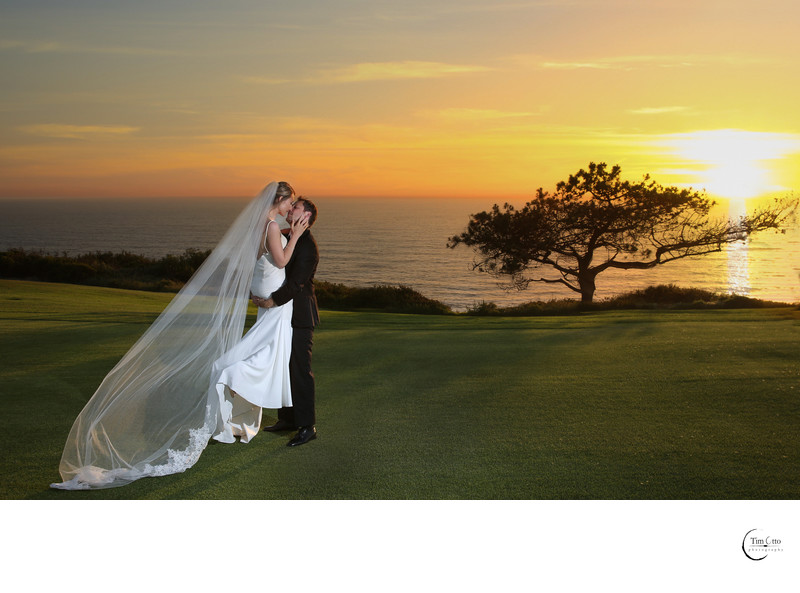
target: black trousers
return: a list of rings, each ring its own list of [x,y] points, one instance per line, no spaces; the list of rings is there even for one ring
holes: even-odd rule
[[[292,343],[292,349],[289,362],[293,407],[278,409],[278,418],[299,427],[304,426],[311,426],[315,424],[315,381],[311,366],[313,339],[313,328],[293,328]]]

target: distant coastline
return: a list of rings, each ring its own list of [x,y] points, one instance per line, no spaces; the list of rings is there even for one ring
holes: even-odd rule
[[[6,279],[71,284],[159,292],[177,292],[203,262],[210,252],[188,250],[179,256],[170,255],[157,259],[126,253],[98,253],[69,256],[17,249],[0,252],[0,278]],[[660,285],[637,290],[588,305],[582,304],[576,299],[559,299],[548,301],[532,301],[509,307],[500,306],[490,301],[481,301],[463,312],[469,315],[486,316],[528,316],[562,314],[615,309],[689,309],[791,307],[789,303],[765,301],[742,296],[721,294],[694,288],[683,288],[672,285]],[[368,287],[355,287],[318,280],[315,285],[320,308],[334,310],[378,310],[397,313],[450,315],[458,313],[444,303],[428,297],[405,285],[383,285]]]
[[[467,248],[447,249],[447,238],[465,228],[470,214],[492,207],[492,199],[411,199],[319,198],[320,217],[313,230],[321,251],[317,280],[357,288],[403,285],[456,311],[467,311],[489,301],[504,309],[535,302],[573,299],[573,293],[563,287],[535,284],[523,292],[504,290],[493,277],[471,270],[473,255]],[[88,253],[127,253],[157,260],[169,256],[179,258],[189,250],[204,252],[215,246],[249,198],[203,199],[147,199],[112,200],[82,199],[44,200],[0,200],[0,251],[18,248],[73,257]],[[781,235],[766,234],[735,250],[671,263],[649,271],[606,273],[598,279],[597,300],[609,299],[654,285],[672,285],[771,301],[800,302],[800,225]]]

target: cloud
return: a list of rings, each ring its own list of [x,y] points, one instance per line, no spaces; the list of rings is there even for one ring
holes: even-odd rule
[[[319,71],[316,75],[297,81],[281,78],[251,76],[242,78],[245,83],[270,85],[302,82],[308,84],[334,84],[373,81],[420,79],[431,79],[473,73],[487,72],[492,69],[483,66],[451,64],[438,62],[416,61],[395,61],[393,62],[371,62],[359,63],[337,68]]]
[[[518,61],[530,62],[535,59],[540,68],[556,70],[579,70],[583,69],[606,70],[633,70],[647,68],[679,68],[721,64],[730,65],[763,64],[771,61],[766,59],[733,55],[692,55],[642,55],[601,57],[593,59],[574,61],[558,61],[552,60],[546,61],[528,56],[518,56],[514,59]]]
[[[106,126],[84,125],[54,124],[33,124],[35,125],[22,126],[17,129],[27,134],[44,137],[63,139],[95,139],[99,137],[118,136],[131,134],[137,132],[141,128],[128,126]]]
[[[714,163],[736,163],[778,159],[800,152],[800,134],[761,132],[736,129],[720,129],[718,130],[703,130],[685,133],[666,134],[655,137],[654,141],[695,162]]]
[[[689,108],[684,106],[666,106],[662,107],[645,107],[637,109],[629,110],[629,113],[637,115],[656,115],[670,113],[675,113],[688,111]]]
[[[654,56],[645,55],[641,56],[624,56],[600,58],[583,61],[549,61],[541,62],[540,66],[545,69],[566,70],[593,69],[600,70],[629,70],[646,67],[664,67],[689,66],[693,64],[683,56]]]
[[[256,76],[246,76],[241,78],[241,81],[247,84],[264,85],[296,84],[304,81],[300,81],[286,78],[275,78]]]
[[[514,112],[489,109],[455,108],[449,108],[425,114],[446,119],[463,120],[499,120],[511,118],[524,118],[537,116],[541,115],[541,112]]]
[[[413,61],[401,61],[399,62],[380,62],[355,64],[344,68],[323,73],[323,78],[327,77],[334,82],[353,82],[379,80],[414,79],[438,78],[453,75],[488,71],[488,68],[478,66],[458,65],[435,62]]]
[[[583,69],[612,69],[613,67],[611,64],[599,62],[543,62],[540,66],[546,69],[574,70]]]
[[[102,54],[159,56],[170,55],[177,55],[181,52],[147,47],[103,46],[96,46],[41,40],[34,41],[0,40],[0,51],[15,51],[34,54],[43,53],[78,54]]]
[[[34,42],[28,41],[0,40],[0,50],[9,51],[20,51],[26,53],[41,53],[54,51],[58,51],[60,45],[56,42],[46,42],[38,41]]]

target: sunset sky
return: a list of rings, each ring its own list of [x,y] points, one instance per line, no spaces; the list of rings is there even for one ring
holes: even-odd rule
[[[625,177],[636,181],[647,172],[663,184],[686,184],[735,199],[800,189],[800,5],[794,0],[537,0],[280,0],[69,0],[3,0],[0,10],[0,61],[4,78],[0,95],[0,197],[121,196],[249,196],[271,179],[288,179],[300,192],[317,196],[491,196],[498,200],[530,196],[540,186],[547,188],[593,161],[620,164]]]

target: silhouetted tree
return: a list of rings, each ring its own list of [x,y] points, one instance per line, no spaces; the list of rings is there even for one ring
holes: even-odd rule
[[[674,187],[662,187],[646,176],[641,182],[633,183],[621,180],[619,165],[609,169],[605,163],[590,163],[588,170],[581,170],[558,184],[552,194],[539,189],[534,199],[518,210],[509,204],[471,215],[466,231],[449,239],[448,246],[454,248],[460,244],[472,246],[476,253],[475,269],[495,276],[508,278],[513,287],[523,290],[532,282],[559,283],[580,294],[582,303],[591,303],[595,292],[597,275],[608,269],[646,269],[675,260],[721,251],[726,244],[741,240],[753,233],[769,229],[786,232],[781,228],[797,207],[797,199],[790,197],[778,200],[738,220],[710,220],[709,211],[716,204],[702,192]],[[558,278],[535,277],[534,272],[547,265],[560,273]]]

